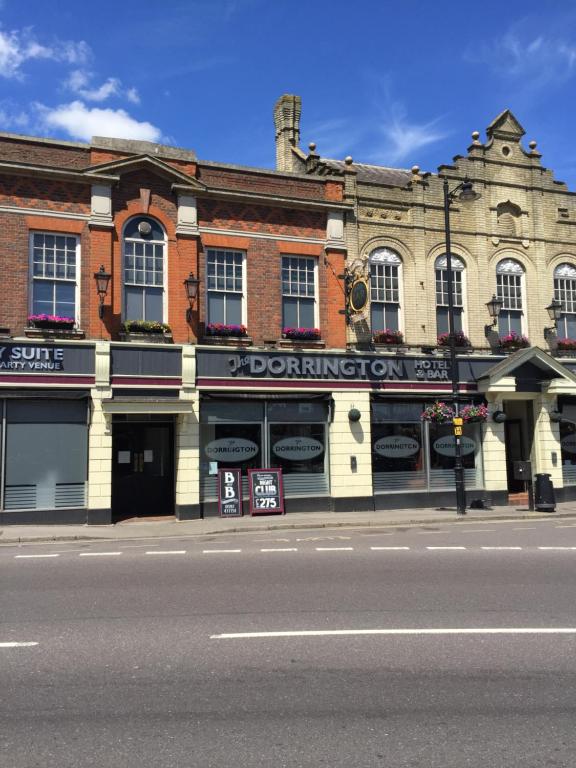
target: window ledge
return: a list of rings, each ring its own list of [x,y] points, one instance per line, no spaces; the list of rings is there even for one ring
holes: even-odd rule
[[[119,336],[120,340],[125,342],[134,343],[165,344],[173,344],[173,337],[171,333],[150,333],[128,332],[124,332],[120,331]]]
[[[289,339],[278,339],[277,344],[278,348],[285,349],[326,349],[326,344],[324,340]]]
[[[244,336],[240,337],[236,336],[219,336],[211,335],[202,337],[202,344],[231,347],[247,347],[252,346],[253,342],[252,338],[248,336]]]
[[[24,330],[24,334],[27,338],[36,339],[69,339],[73,340],[84,339],[86,335],[85,331],[78,329],[53,329],[27,328]]]

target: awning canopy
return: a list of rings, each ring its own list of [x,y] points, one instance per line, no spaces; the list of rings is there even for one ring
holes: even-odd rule
[[[192,401],[169,398],[127,398],[122,398],[106,399],[102,401],[102,406],[104,413],[113,414],[150,414],[159,415],[192,414],[194,410]]]
[[[517,351],[491,368],[478,379],[478,391],[485,394],[491,393],[500,395],[508,399],[523,399],[533,397],[536,393],[558,394],[576,394],[576,374],[563,365],[548,353],[537,347],[531,347]]]

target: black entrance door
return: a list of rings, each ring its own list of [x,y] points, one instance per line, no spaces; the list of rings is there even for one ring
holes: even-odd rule
[[[515,479],[514,476],[513,465],[514,461],[526,460],[524,445],[524,437],[522,431],[522,422],[519,420],[506,420],[505,425],[506,463],[508,491],[511,493],[519,493],[525,490],[524,481]]]
[[[128,422],[113,423],[113,466],[112,489],[112,512],[115,520],[136,517],[174,515],[174,470],[173,447],[173,423],[155,422]]]

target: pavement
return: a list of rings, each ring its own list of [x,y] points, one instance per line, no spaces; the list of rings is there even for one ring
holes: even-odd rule
[[[559,503],[553,513],[530,511],[527,507],[499,506],[481,510],[468,510],[465,516],[457,516],[455,508],[425,508],[343,513],[339,512],[294,512],[284,515],[261,515],[253,517],[231,518],[208,517],[201,520],[178,521],[174,517],[160,518],[135,518],[110,525],[7,525],[0,527],[0,546],[9,544],[57,541],[92,540],[120,540],[198,536],[274,530],[336,528],[380,527],[448,523],[460,523],[499,520],[566,518],[576,517],[576,501]]]

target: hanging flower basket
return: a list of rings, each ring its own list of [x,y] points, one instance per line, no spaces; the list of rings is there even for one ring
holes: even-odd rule
[[[454,411],[452,407],[444,402],[437,401],[425,408],[421,415],[421,420],[436,423],[450,423],[454,417]]]
[[[282,328],[282,335],[284,339],[301,340],[306,340],[317,341],[321,339],[321,333],[319,328],[310,328],[300,327],[296,328],[290,327]]]
[[[454,332],[454,341],[456,347],[467,348],[471,346],[471,343],[468,337],[461,331]],[[439,335],[437,340],[438,346],[445,347],[450,347],[450,333],[444,333]]]
[[[133,320],[129,320],[122,323],[121,329],[127,333],[158,334],[163,334],[171,332],[170,326],[164,323],[157,321]]]
[[[529,347],[530,343],[529,339],[525,336],[513,332],[509,334],[501,337],[500,336],[498,344],[499,348],[503,350],[514,350]]]
[[[564,351],[576,351],[576,339],[564,338],[566,339],[559,339],[557,342],[557,349]]]
[[[374,331],[373,338],[374,343],[381,344],[397,345],[403,343],[403,334],[401,331],[388,329]]]
[[[62,330],[73,330],[75,323],[75,319],[70,317],[50,315],[46,314],[40,314],[36,315],[29,315],[27,319],[29,327],[39,329]]]
[[[486,405],[482,404],[478,405],[472,404],[464,406],[460,412],[461,417],[465,423],[479,423],[486,422],[488,418],[488,409]]]
[[[246,326],[233,324],[209,323],[206,327],[206,336],[227,337],[243,337],[247,336],[247,330]]]

